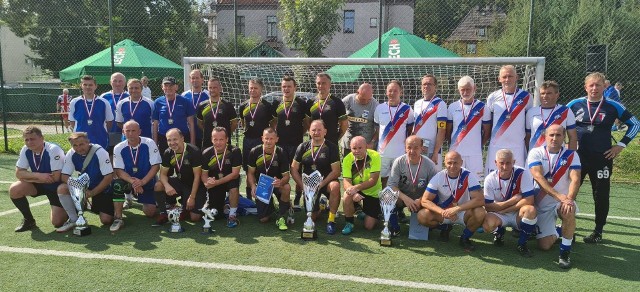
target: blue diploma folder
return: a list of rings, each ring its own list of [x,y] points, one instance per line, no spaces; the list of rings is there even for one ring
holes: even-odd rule
[[[264,174],[260,174],[260,176],[257,184],[256,193],[256,198],[262,202],[266,204],[269,204],[272,192],[273,193],[274,188],[273,183],[276,180],[272,177],[268,176]]]

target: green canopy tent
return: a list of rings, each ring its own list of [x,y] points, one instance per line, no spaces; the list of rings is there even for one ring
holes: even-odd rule
[[[382,48],[381,58],[422,58],[445,57],[459,57],[458,55],[448,50],[399,28],[395,27],[382,35],[381,49]],[[335,65],[326,72],[332,76],[332,82],[353,82],[362,77],[363,71],[381,69],[373,65]],[[364,47],[352,54],[349,58],[378,58],[378,38]],[[394,72],[394,65],[382,66],[382,68],[390,70],[396,76],[408,73],[406,69],[402,70],[397,65],[398,72]]]
[[[114,65],[116,72],[120,72],[129,78],[139,78],[146,76],[151,79],[161,78],[165,76],[173,76],[179,79],[183,76],[183,68],[179,65],[144,47],[130,40],[126,39],[114,45]],[[95,77],[98,84],[109,84],[111,73],[111,56],[110,47],[60,71],[60,79],[64,82],[78,82],[83,75],[91,75]]]

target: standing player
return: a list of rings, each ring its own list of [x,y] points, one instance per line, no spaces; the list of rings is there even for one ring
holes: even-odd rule
[[[159,210],[159,215],[157,219],[156,225],[162,225],[168,221],[166,206],[167,203],[174,205],[177,201],[180,196],[180,202],[183,213],[190,211],[190,219],[195,222],[200,220],[202,216],[199,210],[204,203],[205,197],[205,191],[201,181],[201,175],[202,155],[197,147],[189,143],[185,143],[185,139],[179,129],[174,128],[167,132],[166,137],[168,145],[168,149],[163,153],[159,179],[155,184],[154,191],[156,203]]]
[[[34,126],[29,126],[23,132],[23,137],[25,145],[22,148],[16,166],[16,177],[19,181],[13,182],[9,188],[9,195],[13,203],[23,216],[22,223],[13,231],[20,232],[29,230],[36,227],[36,222],[31,212],[28,201],[26,197],[29,196],[35,197],[41,195],[46,195],[51,206],[50,221],[55,228],[65,223],[67,216],[62,207],[56,192],[61,180],[61,172],[64,162],[64,152],[58,145],[51,143],[45,141],[40,129]]]
[[[109,135],[107,129],[111,129],[114,117],[108,101],[95,95],[96,86],[96,82],[93,76],[86,75],[81,78],[82,97],[73,99],[69,107],[69,119],[71,127],[76,132],[85,132],[92,143],[99,145],[106,149],[109,144]]]
[[[238,207],[240,178],[240,169],[242,165],[242,155],[240,149],[229,144],[226,129],[223,127],[215,127],[210,135],[212,142],[212,146],[205,149],[202,154],[203,158],[201,179],[206,189],[209,200],[209,205],[218,211],[217,219],[222,217],[227,191],[229,195],[229,204],[230,208],[227,223],[227,228],[235,228],[239,223],[236,212]]]
[[[489,173],[484,180],[484,192],[485,208],[488,212],[485,218],[483,225],[484,230],[492,231],[494,235],[493,243],[497,246],[503,246],[506,227],[518,228],[520,231],[517,249],[520,254],[525,257],[529,257],[533,256],[526,243],[530,235],[534,233],[537,221],[537,216],[534,204],[534,198],[533,181],[529,172],[525,169],[514,165],[513,153],[509,150],[505,149],[501,149],[496,153],[495,162],[497,169]]]
[[[510,65],[505,65],[500,69],[498,80],[502,85],[501,89],[493,92],[487,98],[486,108],[490,113],[492,120],[492,125],[490,142],[485,167],[485,175],[494,169],[495,164],[491,163],[496,153],[500,149],[508,149],[513,152],[516,165],[521,167],[526,165],[525,133],[526,111],[533,106],[533,99],[529,92],[517,88],[516,84],[519,79],[514,66]]]
[[[140,81],[141,81],[142,85],[142,96],[151,99],[152,97],[152,92],[149,86],[148,85],[149,80],[147,76],[143,76]]]
[[[364,137],[367,142],[367,149],[376,149],[377,139],[377,128],[374,122],[374,116],[375,110],[379,104],[377,100],[373,99],[373,89],[370,83],[364,83],[360,85],[357,93],[348,95],[342,99],[345,106],[346,112],[348,119],[348,128],[341,140],[342,154],[344,158],[350,151],[350,142],[353,137],[360,136]]]
[[[205,90],[203,88],[204,77],[202,73],[199,69],[194,69],[189,73],[189,78],[191,89],[182,93],[182,96],[189,100],[193,108],[196,113],[198,112],[197,108],[200,103],[209,99],[209,93]],[[201,130],[196,128],[195,132],[196,136],[195,143],[196,146],[204,149],[202,145],[203,140],[203,136]],[[211,131],[208,132],[211,133]],[[207,140],[210,141],[210,139]]]
[[[249,81],[249,99],[241,104],[239,108],[240,117],[244,127],[244,135],[242,152],[243,156],[243,168],[247,173],[248,169],[249,153],[255,147],[261,144],[262,131],[268,127],[275,128],[275,112],[270,104],[262,99],[262,91],[264,86],[262,80],[258,79],[253,79]],[[247,177],[247,183],[245,189],[247,198],[251,200],[251,190]]]
[[[445,156],[445,169],[439,172],[431,179],[421,200],[422,209],[418,213],[418,221],[423,225],[433,228],[441,228],[440,237],[441,241],[448,241],[450,232],[453,224],[459,224],[465,226],[463,233],[460,237],[459,244],[467,251],[474,251],[475,247],[470,239],[473,234],[482,224],[486,215],[483,196],[477,177],[467,169],[462,168],[462,158],[456,151],[450,151]]]
[[[541,105],[528,110],[526,116],[526,134],[525,138],[528,143],[528,150],[545,145],[545,138],[543,134],[544,130],[551,125],[556,124],[560,125],[567,130],[569,138],[568,147],[573,150],[577,150],[577,133],[575,127],[575,117],[572,111],[566,106],[557,104],[559,96],[559,85],[554,81],[544,81],[540,87],[540,97]]]
[[[69,106],[72,96],[69,95],[69,90],[66,88],[63,89],[63,94],[58,96],[56,104],[56,111],[61,114],[61,118],[63,122],[64,126],[68,131],[72,131],[71,127],[70,127],[68,118]]]
[[[378,194],[382,190],[382,186],[379,174],[381,161],[380,155],[375,150],[367,149],[367,142],[363,136],[356,136],[350,141],[351,151],[344,159],[342,166],[342,172],[344,188],[344,202],[343,207],[345,215],[346,224],[341,233],[347,235],[352,233],[354,226],[354,215],[355,211],[353,202],[363,201],[363,211],[365,215],[364,224],[364,228],[371,231],[376,225],[381,212]]]
[[[414,115],[410,106],[401,101],[402,91],[402,85],[397,80],[392,80],[387,86],[386,92],[388,101],[381,104],[375,109],[374,120],[379,127],[378,151],[382,160],[380,173],[383,187],[387,185],[387,182],[394,159],[404,154],[404,141],[411,131],[414,121]]]
[[[141,130],[141,136],[143,137],[152,138],[152,122],[151,118],[154,108],[154,102],[150,99],[142,96],[142,83],[136,79],[130,79],[127,84],[128,88],[128,92],[130,96],[123,99],[116,105],[116,115],[115,119],[118,124],[118,126],[122,128],[125,123],[132,120],[137,122]]]
[[[213,77],[208,80],[208,89],[209,99],[199,103],[196,110],[196,116],[199,128],[198,132],[201,132],[202,137],[202,141],[201,145],[197,145],[202,149],[206,149],[212,145],[211,134],[214,128],[219,127],[225,128],[228,138],[229,145],[231,141],[231,135],[236,129],[238,125],[238,120],[236,111],[232,103],[222,99],[221,95],[222,87],[219,80]]]
[[[613,161],[619,154],[635,137],[640,129],[640,122],[621,104],[603,97],[605,77],[602,73],[591,73],[585,79],[585,88],[587,96],[573,100],[567,106],[572,110],[576,117],[576,121],[578,137],[578,154],[582,163],[581,183],[588,174],[591,183],[595,208],[595,229],[590,235],[584,238],[585,243],[598,243],[602,241],[602,233],[609,212],[610,179],[613,169]],[[611,145],[611,128],[616,118],[628,126],[628,128],[623,138],[615,145]]]
[[[325,73],[320,73],[316,75],[316,85],[318,93],[316,100],[311,102],[309,112],[311,120],[315,120],[320,119],[324,121],[327,130],[326,139],[336,145],[338,145],[340,139],[346,131],[348,126],[348,122],[344,103],[338,98],[330,94],[331,84],[331,76]]]
[[[90,179],[88,189],[85,191],[87,198],[91,198],[90,206],[90,212],[99,213],[100,222],[104,225],[108,225],[113,222],[114,208],[110,186],[113,178],[113,170],[108,153],[104,148],[99,145],[90,143],[88,135],[82,132],[76,132],[71,134],[68,139],[73,148],[66,154],[64,165],[62,171],[62,184],[59,185],[57,190],[60,202],[62,206],[67,213],[69,219],[63,225],[55,230],[60,233],[67,232],[76,226],[76,222],[78,218],[75,205],[70,195],[67,183],[70,176],[76,171],[80,174],[87,173]]]
[[[110,83],[112,90],[101,95],[101,99],[102,98],[109,102],[110,108],[114,117],[117,115],[116,108],[118,103],[130,95],[125,91],[126,82],[126,78],[121,72],[117,72],[112,74],[110,79]],[[111,155],[113,152],[113,147],[121,141],[122,141],[122,129],[116,124],[118,123],[113,123],[111,127],[108,129],[109,133],[109,146],[107,149]]]
[[[114,182],[114,194],[113,198],[114,206],[114,221],[109,230],[113,232],[118,231],[124,224],[122,217],[122,213],[125,197],[121,190],[130,189],[133,193],[137,194],[138,202],[143,204],[143,211],[146,217],[152,218],[156,212],[156,203],[154,197],[154,187],[161,160],[161,156],[155,143],[151,138],[145,137],[141,137],[141,130],[139,124],[135,121],[129,121],[124,124],[123,130],[126,140],[117,144],[114,148],[114,169],[118,178]]]
[[[310,174],[318,170],[324,178],[319,185],[313,212],[312,219],[316,221],[319,211],[319,204],[320,194],[324,194],[329,197],[329,212],[328,221],[326,229],[328,234],[335,234],[337,229],[335,221],[335,217],[340,203],[340,184],[337,179],[340,175],[340,163],[338,146],[325,139],[327,131],[322,120],[315,120],[311,122],[309,132],[311,139],[299,145],[292,161],[290,172],[295,182],[300,185],[303,185],[301,173]]]
[[[474,173],[477,177],[483,177],[484,173],[482,151],[483,146],[489,138],[491,125],[491,120],[489,112],[482,101],[475,99],[476,86],[473,79],[468,76],[464,76],[458,82],[458,88],[461,99],[450,104],[448,108],[447,137],[450,137],[451,144],[450,151],[455,151],[462,156],[463,163],[463,167]]]
[[[279,203],[278,219],[276,223],[280,231],[285,231],[288,229],[285,217],[291,207],[290,204],[289,166],[290,162],[288,157],[281,147],[276,146],[278,139],[277,133],[271,128],[266,128],[263,132],[262,138],[263,144],[255,147],[250,151],[248,164],[249,166],[247,176],[252,195],[255,199],[257,186],[260,174],[264,174],[273,178],[274,193]],[[273,202],[270,193],[268,204],[256,199],[256,203],[260,222],[267,223],[273,211]]]
[[[422,77],[421,82],[421,89],[423,98],[416,101],[414,107],[415,124],[412,132],[423,140],[423,145],[428,149],[426,154],[440,169],[442,166],[442,160],[441,149],[445,138],[447,121],[447,105],[440,97],[436,96],[437,84],[437,80],[434,75],[429,74]]]
[[[277,144],[286,154],[288,160],[292,160],[295,155],[296,148],[303,142],[304,133],[308,130],[310,120],[307,115],[309,110],[309,104],[301,98],[295,96],[297,85],[296,80],[289,76],[284,76],[281,82],[281,90],[283,94],[281,101],[274,102],[274,107],[276,111],[277,124],[276,128],[278,132],[283,134],[278,139]],[[302,195],[302,186],[296,184],[294,203],[294,209],[299,210],[300,199]]]
[[[184,139],[194,146],[195,140],[194,116],[195,112],[189,100],[177,94],[178,86],[174,77],[167,76],[163,79],[162,88],[165,95],[158,98],[154,101],[154,109],[152,117],[153,121],[153,139],[157,144],[160,152],[163,153],[167,148],[167,133],[170,129],[175,128],[179,129],[184,137]]]
[[[399,199],[397,204],[400,210],[406,207],[413,213],[418,213],[422,208],[421,203],[421,199],[427,187],[428,182],[438,173],[437,167],[430,158],[423,154],[423,140],[417,136],[411,135],[405,141],[405,154],[395,159],[392,165],[388,185],[395,191],[399,191]],[[399,232],[396,215],[392,214],[390,221],[391,227]]]
[[[551,125],[543,132],[547,145],[532,149],[527,157],[530,171],[540,189],[535,201],[539,219],[537,224],[539,231],[537,235],[539,249],[549,250],[559,236],[561,236],[559,263],[560,268],[569,268],[571,264],[569,256],[576,226],[575,215],[577,211],[576,199],[580,185],[580,171],[581,166],[579,157],[574,150],[567,149],[563,147],[566,129],[559,125]],[[556,229],[555,225],[558,218],[562,220],[560,234]]]

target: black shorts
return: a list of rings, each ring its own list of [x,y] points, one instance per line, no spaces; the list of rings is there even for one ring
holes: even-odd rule
[[[33,183],[33,184],[36,189],[36,194],[31,196],[33,197],[37,197],[42,195],[46,195],[48,199],[51,206],[55,206],[63,208],[62,207],[57,193],[57,189],[52,191],[45,188],[43,184],[37,183]]]
[[[114,215],[114,211],[113,198],[112,193],[108,192],[104,192],[94,196],[90,198],[91,203],[90,210],[91,212],[96,214],[103,213],[112,216]]]
[[[224,213],[223,213],[228,189],[215,187],[217,188],[208,189],[204,198],[205,202],[208,195],[209,201],[209,208],[215,208],[218,212],[215,218],[217,219],[221,219],[224,217]],[[196,213],[202,214],[202,212],[197,209]],[[196,205],[199,205],[198,201],[196,199]],[[204,202],[200,205],[203,206]]]
[[[191,185],[186,186],[176,177],[169,177],[169,183],[176,191],[178,195],[172,196],[167,196],[165,201],[169,204],[173,205],[177,203],[178,196],[180,198],[180,204],[186,208],[187,201],[191,193]],[[201,209],[206,199],[206,193],[205,188],[201,185],[196,193],[196,197],[194,209],[190,211],[201,214],[203,213],[198,209]]]
[[[247,172],[248,168],[249,155],[251,150],[252,149],[257,146],[262,144],[262,142],[261,138],[246,138],[246,136],[243,140],[242,152],[243,160],[242,166],[244,171]]]
[[[375,219],[379,219],[379,216],[382,214],[380,204],[379,198],[375,198],[364,194],[362,192],[358,192],[363,196],[362,205],[363,203],[363,211],[366,215]]]
[[[270,198],[269,204],[265,204],[265,203],[257,199],[255,201],[257,210],[257,214],[258,218],[264,218],[269,216],[275,212],[275,203],[273,198],[274,194],[279,204],[282,204],[280,191],[278,189],[274,189],[274,191],[271,197]]]
[[[327,198],[327,206],[328,206],[330,198],[330,193],[328,189],[328,184],[323,187],[319,189],[316,197],[313,210],[316,211],[320,210],[319,209],[319,202],[322,194],[324,194]],[[336,180],[335,180],[333,181],[338,181]]]

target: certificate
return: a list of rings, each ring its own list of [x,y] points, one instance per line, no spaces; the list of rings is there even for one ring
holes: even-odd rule
[[[264,174],[260,174],[260,176],[257,184],[256,193],[256,198],[262,202],[266,204],[269,204],[272,192],[273,193],[274,188],[273,183],[276,180],[272,177],[268,176]]]

